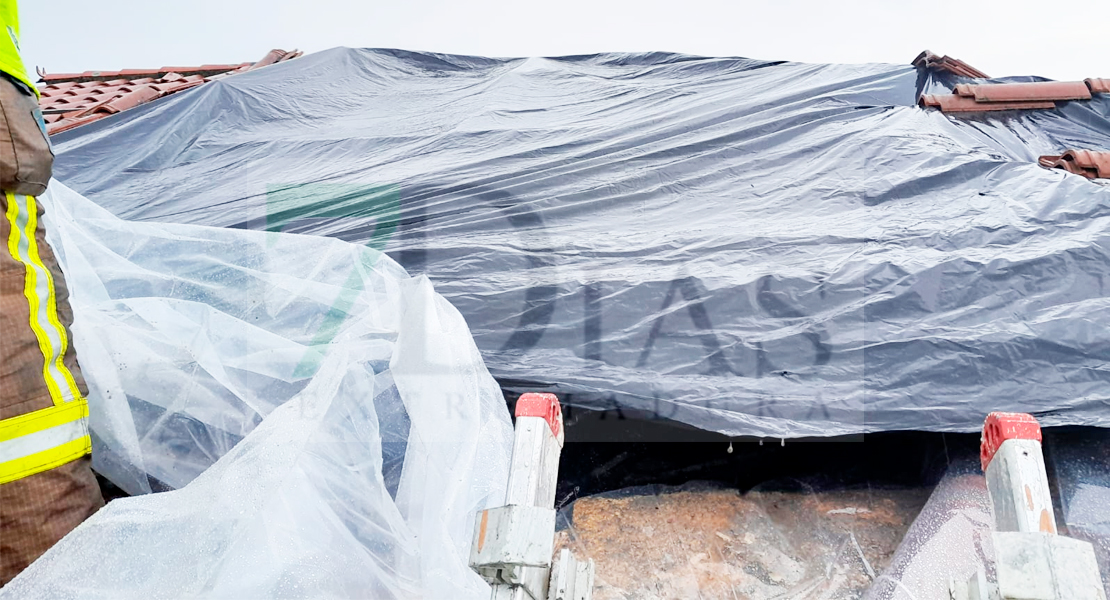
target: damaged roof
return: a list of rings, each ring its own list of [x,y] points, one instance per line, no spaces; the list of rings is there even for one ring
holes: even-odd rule
[[[242,78],[214,93],[186,94],[151,110],[59,136],[55,176],[122,218],[332,236],[389,254],[411,273],[426,274],[465,317],[486,363],[508,393],[542,390],[572,398],[576,409],[646,411],[720,434],[788,438],[892,430],[977,431],[989,411],[1035,412],[1045,425],[1108,425],[1110,418],[1098,403],[1074,401],[1110,387],[1103,352],[1110,337],[1090,333],[1106,306],[1097,283],[1110,277],[1110,231],[1094,215],[1110,202],[1110,189],[1080,176],[1036,166],[1038,157],[1076,149],[1110,149],[1110,98],[1101,93],[1045,111],[990,113],[967,120],[918,108],[919,92],[948,95],[960,84],[1006,84],[897,65],[822,65],[653,53],[505,59],[374,49],[336,48]]]
[[[1083,81],[1061,82],[1054,81],[955,83],[950,94],[919,94],[918,105],[922,108],[937,108],[946,113],[980,113],[1016,110],[1050,110],[1059,108],[1061,102],[1090,101],[1100,94],[1110,95],[1110,79],[1088,78]],[[1091,179],[1110,179],[1110,151],[1070,148],[1060,154],[1040,156],[1038,162],[1042,167],[1059,169]],[[920,70],[952,74],[965,79],[986,79],[986,75],[963,62],[946,56],[940,57],[927,50],[914,59],[911,64]]]

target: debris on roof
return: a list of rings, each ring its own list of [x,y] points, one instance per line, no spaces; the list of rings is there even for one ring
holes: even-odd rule
[[[1110,93],[1110,80],[1098,79],[1088,79],[1082,82],[1058,82],[1052,81],[1034,82],[982,84],[958,84],[951,95],[937,94],[922,95],[918,104],[923,108],[933,107],[949,113],[966,112],[983,112],[1009,110],[1052,109],[1057,107],[1057,102],[1077,100],[1090,100],[1095,93]]]
[[[1061,155],[1047,155],[1039,157],[1039,165],[1048,168],[1060,168],[1074,174],[1081,175],[1090,179],[1103,178],[1110,178],[1110,152],[1079,149],[1068,150]]]
[[[914,67],[943,71],[969,78],[988,78],[988,75],[960,60],[947,56],[939,56],[928,50],[924,50],[911,63]]]
[[[80,73],[49,74],[40,72],[40,103],[49,134],[60,133],[171,94],[195,87],[212,80],[252,70],[301,56],[302,52],[273,49],[257,62],[221,65],[203,65],[196,67],[162,67],[158,69],[127,69],[119,71],[88,71]]]

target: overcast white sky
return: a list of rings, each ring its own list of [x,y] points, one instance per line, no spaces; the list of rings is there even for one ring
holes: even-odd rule
[[[38,65],[54,73],[252,61],[261,58],[270,48],[299,49],[312,52],[337,46],[384,47],[491,56],[547,56],[614,51],[665,50],[712,56],[731,56],[812,62],[874,62],[907,63],[924,48],[959,58],[993,76],[1038,75],[1060,80],[1110,76],[1110,41],[1097,0],[1081,11],[1039,0],[986,1],[982,0],[769,0],[759,1],[685,0],[549,0],[541,2],[499,0],[447,1],[231,0],[20,0],[23,58],[30,71]]]

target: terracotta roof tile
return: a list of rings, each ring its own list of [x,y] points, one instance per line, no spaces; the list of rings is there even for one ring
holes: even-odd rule
[[[106,115],[99,113],[79,118],[69,118],[58,121],[53,125],[48,127],[48,130],[51,135],[72,129],[79,126],[92,122],[101,118]]]
[[[950,113],[971,112],[982,112],[1027,109],[1056,109],[1057,102],[1092,99],[1092,93],[1110,93],[1110,80],[1088,79],[1082,82],[1057,82],[1051,81],[1041,82],[974,84],[957,84],[951,95],[922,95],[918,103],[923,108],[934,107]]]
[[[299,57],[302,53],[298,51],[289,52],[279,49],[272,50],[262,59],[249,67],[248,70],[259,68],[294,58]]]
[[[1084,100],[1091,100],[1091,92],[1084,82],[1042,82],[991,84],[961,84],[956,86],[955,93],[961,96],[973,97],[978,102],[1022,102]]]
[[[1005,102],[983,103],[976,101],[974,97],[953,94],[949,95],[923,95],[918,104],[923,108],[931,107],[938,108],[947,113],[986,112],[1008,110],[1051,109],[1056,107],[1055,103],[1048,101]]]
[[[940,56],[935,54],[928,50],[925,50],[914,59],[911,64],[916,67],[949,72],[961,76],[969,78],[989,78],[986,74],[957,59],[946,56]]]
[[[40,102],[49,134],[56,134],[180,91],[201,85],[208,81],[299,57],[303,54],[298,51],[271,50],[259,62],[224,65],[202,65],[198,67],[163,67],[157,70],[143,69],[127,69],[119,71],[88,71],[77,74],[45,74],[40,72],[41,77],[39,89],[42,95]]]
[[[1060,168],[1091,179],[1100,178],[1110,178],[1110,152],[1078,149],[1080,150],[1069,150],[1061,155],[1048,155],[1039,157],[1039,164],[1044,167],[1051,168]]]
[[[1103,93],[1110,94],[1110,79],[1105,79],[1089,78],[1084,81],[1092,93]]]
[[[103,82],[121,79],[127,80],[145,77],[151,79],[160,78],[169,73],[214,75],[239,69],[245,69],[250,67],[255,63],[242,63],[229,65],[203,65],[199,67],[162,67],[158,69],[126,69],[118,71],[88,71],[80,73],[45,74],[41,76],[40,83],[50,84],[63,81],[99,81]]]

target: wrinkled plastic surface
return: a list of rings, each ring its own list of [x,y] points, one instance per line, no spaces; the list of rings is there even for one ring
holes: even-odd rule
[[[989,411],[1033,412],[1044,425],[1110,425],[1110,336],[1106,282],[1110,273],[1110,187],[1036,165],[1037,156],[1073,147],[1110,148],[1110,97],[1065,104],[1058,110],[957,118],[915,107],[918,90],[938,93],[955,83],[899,65],[819,65],[663,54],[608,54],[547,59],[500,59],[339,48],[227,78],[55,136],[59,176],[111,212],[132,219],[315,233],[385,250],[411,272],[426,273],[466,318],[493,376],[509,391],[556,391],[568,405],[635,408],[729,435],[822,436],[895,429],[977,431]]]
[[[392,598],[486,598],[490,588],[466,566],[474,512],[503,502],[512,432],[501,391],[484,367],[462,317],[421,277],[414,278],[377,250],[327,238],[191,226],[124,222],[56,182],[42,200],[47,210],[49,239],[67,276],[74,312],[73,337],[89,385],[95,468],[131,493],[149,491],[151,481],[180,490],[116,500],[85,522],[0,592],[2,598]]]

